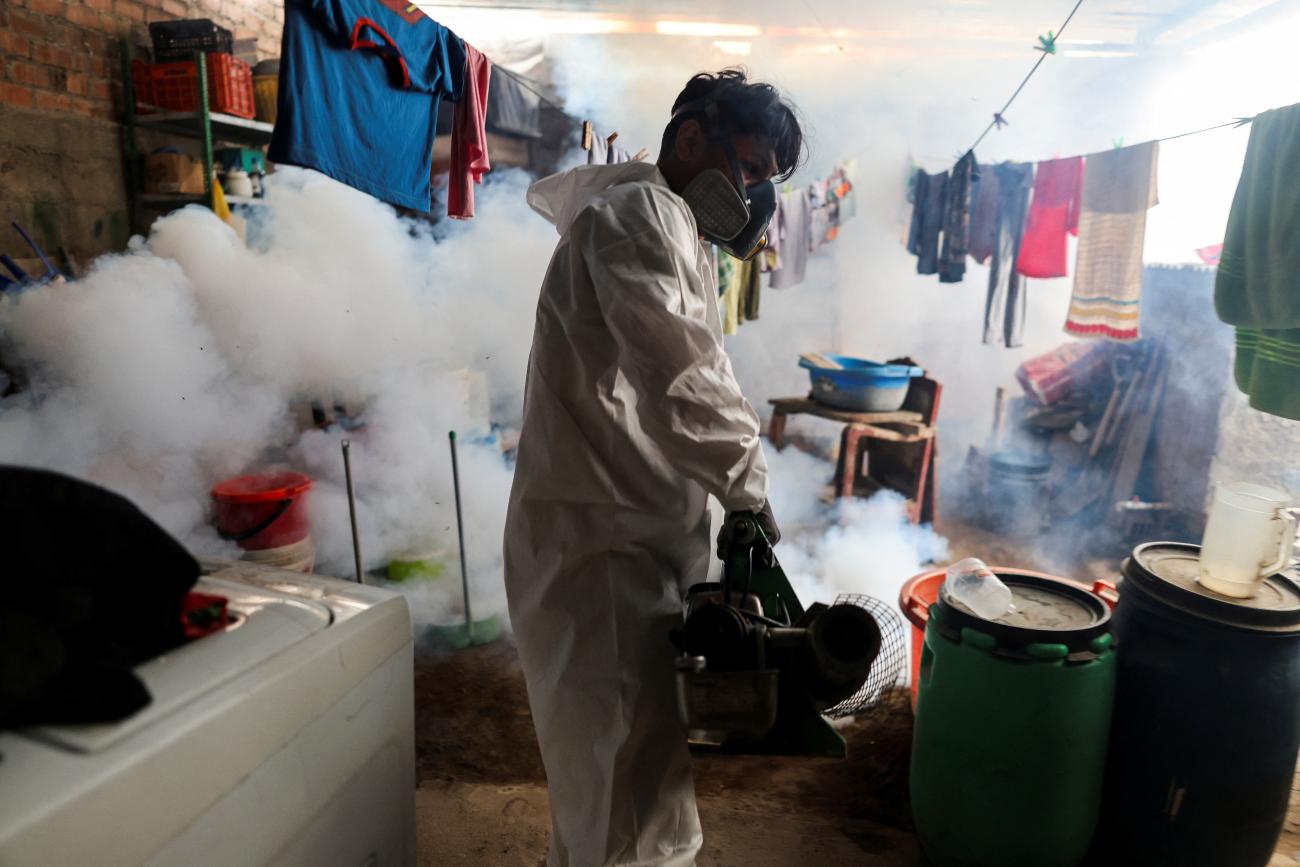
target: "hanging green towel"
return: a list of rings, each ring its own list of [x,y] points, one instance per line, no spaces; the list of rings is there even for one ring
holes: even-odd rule
[[[1216,311],[1222,321],[1237,326],[1237,350],[1233,373],[1237,386],[1248,395],[1253,409],[1300,421],[1300,104],[1262,113],[1254,119],[1242,173],[1230,213],[1215,288]]]
[[[1228,220],[1221,262],[1218,268],[1215,291],[1216,311],[1224,322],[1241,327],[1274,331],[1300,328],[1300,203],[1300,104],[1261,113],[1253,121],[1243,169]]]
[[[1237,349],[1234,374],[1238,387],[1250,397],[1250,406],[1255,409],[1286,418],[1300,420],[1300,329],[1282,330],[1266,330],[1239,328],[1237,332]]]

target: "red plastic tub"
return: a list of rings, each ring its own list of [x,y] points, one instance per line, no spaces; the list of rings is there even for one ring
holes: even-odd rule
[[[915,705],[918,690],[920,665],[929,607],[937,601],[940,588],[946,578],[946,568],[920,573],[907,581],[901,589],[899,599],[900,610],[913,626],[911,641],[911,687],[913,704]],[[1119,598],[1114,583],[1099,580],[1091,586],[1082,582],[1029,570],[1003,568],[990,566],[991,570],[998,575],[1027,576],[1045,579],[1073,585],[1097,594],[1113,609]]]
[[[306,495],[312,485],[311,478],[299,472],[277,470],[233,478],[218,483],[211,491],[216,509],[216,522],[219,535],[247,550],[260,550],[285,547],[300,542],[310,535],[310,526],[306,508]]]

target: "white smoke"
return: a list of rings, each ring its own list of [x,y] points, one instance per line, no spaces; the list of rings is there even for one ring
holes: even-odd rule
[[[893,605],[904,582],[930,564],[948,559],[948,542],[929,526],[909,523],[906,498],[886,489],[865,500],[851,499],[832,500],[829,494],[833,465],[792,448],[779,452],[768,447],[773,512],[784,534],[775,552],[794,589],[805,605],[817,601],[831,603],[839,594],[862,594]]]
[[[0,305],[0,327],[30,379],[28,389],[0,403],[0,461],[47,467],[102,483],[131,497],[169,531],[203,554],[238,554],[209,528],[211,485],[226,477],[283,463],[306,472],[317,482],[309,500],[320,570],[350,576],[352,559],[340,446],[341,429],[300,431],[295,415],[312,402],[343,405],[366,424],[351,433],[362,545],[367,567],[378,567],[400,554],[439,552],[455,572],[456,548],[448,431],[459,430],[468,563],[484,613],[501,613],[500,542],[511,473],[489,422],[517,420],[536,295],[554,240],[553,230],[523,205],[524,175],[499,171],[481,191],[477,221],[439,228],[400,218],[388,205],[314,173],[283,168],[268,183],[267,205],[250,223],[248,245],[208,210],[194,206],[158,220],[148,238],[134,240],[128,253],[100,258],[82,280],[10,294]],[[417,619],[438,619],[444,600],[431,598]]]

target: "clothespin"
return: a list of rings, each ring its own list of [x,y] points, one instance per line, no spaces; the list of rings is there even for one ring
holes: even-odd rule
[[[1120,137],[1112,140],[1112,144],[1114,149],[1118,150],[1124,148],[1124,138]]]
[[[648,156],[648,151],[646,148],[642,148],[632,157],[633,161],[640,161],[644,159]]]
[[[1000,112],[995,112],[993,115],[993,122],[996,129],[1001,129],[1006,126],[1009,126],[1009,121],[1006,120]]]
[[[606,142],[608,146],[612,147],[615,141],[619,136],[619,132],[615,131],[607,138]]]
[[[1038,50],[1046,54],[1052,55],[1056,55],[1056,36],[1053,32],[1049,30],[1046,36],[1038,35],[1038,45],[1034,46],[1035,50]]]
[[[594,131],[593,124],[589,121],[583,121],[582,126],[582,148],[587,151],[591,150],[593,143]]]
[[[1239,128],[1246,125],[1249,125],[1256,118],[1253,116],[1251,117],[1240,117],[1236,118],[1236,122],[1232,128]]]

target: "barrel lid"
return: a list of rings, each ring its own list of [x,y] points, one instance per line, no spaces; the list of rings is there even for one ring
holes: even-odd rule
[[[1287,633],[1300,631],[1300,589],[1293,571],[1265,578],[1255,598],[1241,599],[1225,596],[1203,587],[1198,581],[1200,545],[1187,543],[1153,542],[1138,546],[1124,565],[1125,583],[1131,582],[1162,603],[1187,615],[1229,626],[1259,631]]]
[[[965,626],[992,635],[1003,648],[1022,648],[1032,644],[1062,644],[1076,651],[1088,649],[1094,639],[1110,630],[1110,609],[1100,597],[1079,586],[1052,578],[994,572],[1012,592],[1014,611],[992,620],[982,618],[948,594],[946,587],[940,587],[939,601],[943,606],[943,620],[957,631]]]

